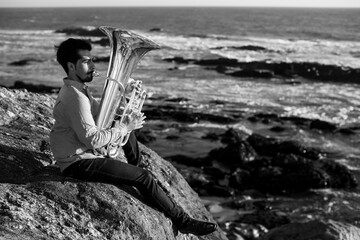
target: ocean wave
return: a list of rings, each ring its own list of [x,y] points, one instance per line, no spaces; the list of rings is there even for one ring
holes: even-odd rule
[[[19,36],[28,35],[48,35],[53,33],[53,30],[17,30],[19,29],[14,30],[4,29],[0,29],[0,35],[21,35]]]

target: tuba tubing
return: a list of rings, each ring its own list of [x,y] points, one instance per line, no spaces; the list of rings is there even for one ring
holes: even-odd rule
[[[131,94],[130,100],[126,102],[125,91],[126,85],[131,74],[136,67],[141,58],[149,51],[161,48],[158,44],[147,38],[132,32],[108,26],[103,26],[99,28],[109,38],[110,46],[110,58],[103,93],[100,104],[98,113],[95,121],[96,125],[100,130],[104,129],[108,129],[112,127],[116,117],[120,115],[121,117],[120,122],[123,123],[128,115],[132,112],[140,112],[146,97],[146,93],[143,89],[139,94],[134,88]],[[128,134],[115,143],[112,143],[107,146],[107,155],[111,157],[116,157],[118,153],[117,149],[127,143],[130,133],[129,131]],[[124,105],[123,109],[120,108]]]

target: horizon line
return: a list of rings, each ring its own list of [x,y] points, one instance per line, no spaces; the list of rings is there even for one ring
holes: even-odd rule
[[[155,6],[151,6],[141,5],[143,6],[133,5],[120,6],[114,5],[111,5],[107,6],[0,6],[0,8],[115,8],[113,7],[122,8],[285,8],[296,9],[300,8],[307,9],[360,9],[360,6],[349,6],[345,7],[333,6],[247,6],[227,5],[222,6],[214,5],[201,6],[199,5],[193,6],[183,5],[175,6],[161,5]]]

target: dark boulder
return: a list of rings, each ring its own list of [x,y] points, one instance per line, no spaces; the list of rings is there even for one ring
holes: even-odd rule
[[[100,37],[104,37],[105,35],[99,28],[93,27],[71,27],[67,28],[55,30],[55,33],[63,33],[67,35],[87,36]]]
[[[290,223],[274,229],[270,231],[261,238],[261,240],[283,240],[287,239],[296,240],[354,240],[360,239],[360,230],[359,228],[347,223],[343,223],[331,220],[324,221],[318,220],[311,221],[302,223],[298,222]]]
[[[24,59],[17,61],[12,62],[7,65],[12,66],[23,66],[30,65],[32,63],[36,63],[43,62],[43,60],[32,58],[27,58],[25,59]]]

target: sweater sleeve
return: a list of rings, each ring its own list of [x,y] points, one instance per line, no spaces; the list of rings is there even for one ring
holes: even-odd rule
[[[70,121],[71,126],[75,133],[77,138],[89,149],[94,149],[102,147],[118,139],[127,132],[126,127],[122,127],[107,129],[99,130],[96,125],[93,116],[91,112],[91,105],[89,99],[85,95],[79,94],[73,99],[68,99],[67,110],[67,114]]]

